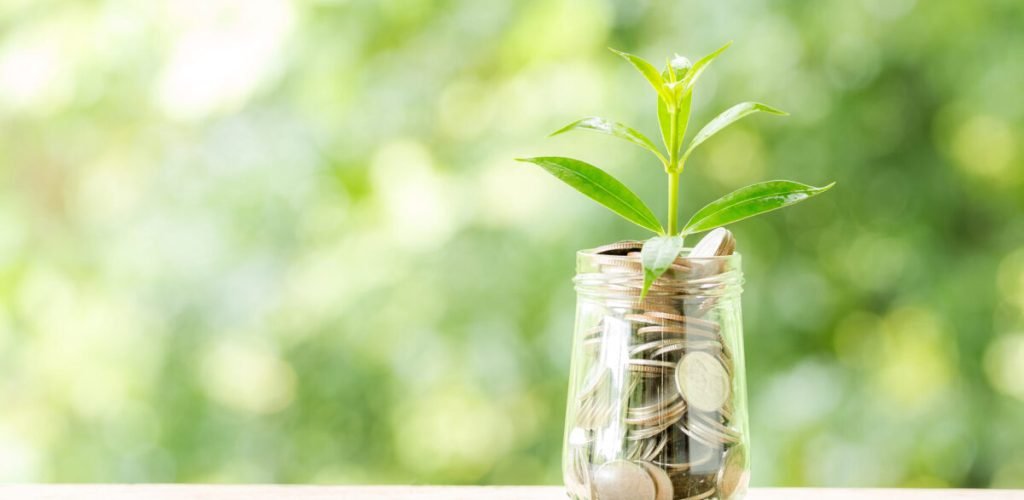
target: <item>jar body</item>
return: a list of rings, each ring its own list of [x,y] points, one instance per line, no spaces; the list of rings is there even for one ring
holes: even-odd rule
[[[576,287],[578,295],[563,455],[563,476],[570,498],[577,500],[610,500],[741,499],[745,494],[749,477],[749,440],[740,301],[742,279],[739,254],[699,259],[682,257],[654,283],[644,300],[639,300],[643,277],[636,243],[625,242],[578,253]]]

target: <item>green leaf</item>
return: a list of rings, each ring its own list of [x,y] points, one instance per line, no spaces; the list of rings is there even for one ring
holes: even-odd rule
[[[665,160],[652,141],[640,132],[623,124],[598,117],[588,117],[571,123],[551,134],[553,136],[577,129],[594,131],[620,138],[642,147],[655,154],[664,164]]]
[[[682,158],[685,161],[695,148],[712,136],[733,123],[751,114],[758,112],[764,112],[772,114],[785,116],[789,114],[783,111],[761,103],[751,102],[744,102],[735,105],[718,115],[704,126],[696,135],[692,140]]]
[[[672,95],[668,92],[661,74],[656,67],[646,60],[638,56],[609,48],[610,50],[624,58],[629,62],[643,75],[658,94],[663,99],[667,102],[672,102]]]
[[[579,160],[562,157],[536,157],[517,160],[536,164],[572,187],[633,223],[660,234],[664,232],[657,218],[636,194],[615,178],[597,167]]]
[[[641,296],[641,300],[645,297],[651,284],[665,272],[678,256],[683,246],[683,237],[678,235],[670,236],[657,236],[646,241],[643,245],[641,251],[641,259],[644,270],[644,281]]]
[[[675,56],[668,61],[666,65],[666,69],[662,72],[662,77],[667,81],[681,81],[689,69],[693,67],[693,64],[685,57],[675,54]]]
[[[680,102],[677,109],[676,122],[676,154],[681,148],[686,131],[690,115],[692,96],[692,92],[686,94]],[[664,102],[659,99],[658,106],[658,116],[662,139],[671,157],[672,153],[671,136],[671,126],[669,112]]]
[[[727,49],[732,44],[732,40],[718,49],[702,58],[695,63],[693,65],[686,74],[683,80],[684,92],[691,90],[695,85],[697,80],[712,61]]]
[[[713,229],[763,213],[794,204],[826,191],[834,186],[835,182],[823,187],[815,187],[792,181],[779,180],[754,184],[737,190],[709,204],[694,214],[684,227],[682,234],[687,235]]]

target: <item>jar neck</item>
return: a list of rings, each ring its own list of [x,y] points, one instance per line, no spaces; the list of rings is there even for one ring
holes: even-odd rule
[[[742,291],[743,279],[740,254],[736,253],[726,256],[689,258],[688,254],[692,249],[684,248],[680,255],[665,273],[651,285],[646,300],[671,300],[705,299],[711,297],[737,297]],[[640,242],[622,242],[595,249],[584,250],[577,253],[577,272],[574,281],[577,292],[581,297],[589,297],[601,299],[638,300],[643,286],[644,276],[639,253]]]

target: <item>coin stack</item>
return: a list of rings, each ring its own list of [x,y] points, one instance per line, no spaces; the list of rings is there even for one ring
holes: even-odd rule
[[[571,402],[566,454],[566,484],[575,500],[628,500],[735,499],[743,496],[748,478],[744,426],[734,419],[735,363],[731,343],[723,331],[723,317],[719,305],[728,284],[722,278],[724,260],[712,258],[733,254],[736,242],[729,231],[719,228],[704,238],[684,257],[678,258],[665,275],[654,282],[645,298],[640,301],[643,273],[639,255],[642,242],[621,242],[593,250],[596,272],[577,275],[577,286],[589,290],[587,299],[597,302],[598,312],[583,331],[578,354],[585,367]]]

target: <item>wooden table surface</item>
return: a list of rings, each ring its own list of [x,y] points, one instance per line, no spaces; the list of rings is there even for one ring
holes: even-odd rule
[[[562,487],[507,487],[379,486],[289,486],[259,485],[244,486],[210,485],[0,485],[0,500],[294,500],[567,500]],[[747,500],[858,500],[862,499],[909,500],[1024,500],[1024,490],[855,489],[765,488],[755,488],[747,495]]]

